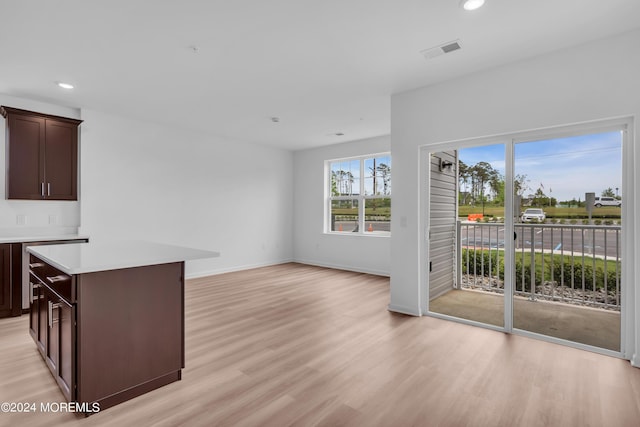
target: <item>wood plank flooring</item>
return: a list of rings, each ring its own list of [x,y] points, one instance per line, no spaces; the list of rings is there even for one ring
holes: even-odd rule
[[[84,419],[65,413],[0,414],[0,426],[305,426],[314,425],[337,426],[637,426],[640,422],[640,369],[633,368],[627,361],[525,338],[428,317],[416,318],[388,312],[389,278],[296,264],[286,264],[187,281],[186,290],[186,364],[182,380]],[[28,333],[28,316],[0,320],[0,402],[60,402],[64,400]]]

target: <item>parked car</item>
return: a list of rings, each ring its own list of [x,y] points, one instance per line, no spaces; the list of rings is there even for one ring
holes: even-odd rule
[[[614,206],[621,207],[621,200],[617,199],[613,197],[595,197],[594,205],[595,207],[610,206]]]
[[[530,222],[534,220],[538,222],[544,222],[546,218],[546,213],[542,209],[528,208],[522,213],[521,218],[522,222]]]

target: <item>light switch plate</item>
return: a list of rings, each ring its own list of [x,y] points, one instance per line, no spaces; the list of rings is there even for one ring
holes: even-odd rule
[[[26,223],[26,215],[22,214],[18,214],[16,217],[16,224],[19,225],[25,225]]]

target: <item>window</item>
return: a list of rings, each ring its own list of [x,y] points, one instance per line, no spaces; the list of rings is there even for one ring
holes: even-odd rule
[[[325,230],[338,233],[386,235],[390,235],[391,203],[391,157],[389,153],[327,161],[328,181],[328,217]]]

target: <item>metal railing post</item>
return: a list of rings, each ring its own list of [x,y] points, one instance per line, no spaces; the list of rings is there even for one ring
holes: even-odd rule
[[[456,220],[456,241],[458,257],[456,264],[456,282],[453,286],[460,289],[462,285],[462,255],[461,232],[462,224],[460,220]]]
[[[621,235],[619,226],[535,224],[519,224],[514,226],[520,246],[516,243],[514,261],[521,269],[514,277],[522,283],[521,289],[514,285],[514,293],[535,301],[539,299],[599,307],[619,311],[621,299],[621,260],[620,245]],[[456,264],[455,277],[457,288],[473,288],[498,293],[504,293],[504,279],[500,275],[500,253],[505,251],[500,245],[499,224],[468,223],[458,220],[456,239],[459,259]],[[542,266],[541,284],[546,282],[546,269],[550,270],[548,284],[550,288],[548,293],[543,289],[541,294],[537,295],[537,262]],[[466,258],[463,254],[462,227],[466,232]],[[525,232],[530,238],[530,247],[528,252],[525,247]],[[546,244],[551,245],[549,261],[545,259]],[[530,259],[530,270],[527,274],[525,269],[527,254]],[[540,242],[536,242],[537,234],[549,233],[548,237],[540,236]],[[560,244],[555,246],[554,238],[559,233]],[[496,243],[491,230],[492,226],[496,228]],[[526,279],[530,279],[530,291],[526,290]],[[539,262],[536,258],[539,252],[542,258]],[[541,248],[537,250],[537,243],[541,243]],[[465,276],[464,270],[465,264],[467,271]],[[611,290],[607,287],[611,281]],[[600,236],[600,231],[606,234]],[[473,231],[468,230],[471,225]]]
[[[531,252],[530,275],[531,285],[530,288],[530,300],[535,301],[535,242],[535,238],[534,227],[531,227],[531,241],[530,239],[531,245]],[[523,290],[526,290],[525,284],[523,282]],[[522,268],[524,272],[524,259]]]

